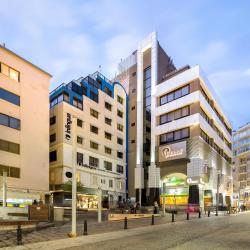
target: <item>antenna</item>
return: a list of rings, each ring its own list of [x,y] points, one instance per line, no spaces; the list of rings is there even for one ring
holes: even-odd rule
[[[101,65],[99,65],[99,71],[101,74],[101,69],[102,69]]]

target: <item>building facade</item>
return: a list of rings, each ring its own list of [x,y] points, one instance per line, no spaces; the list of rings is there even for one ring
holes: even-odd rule
[[[77,164],[77,179],[82,187],[77,196],[78,200],[77,205],[82,208],[97,208],[97,194],[98,188],[102,188],[103,206],[109,206],[116,205],[118,201],[126,200],[127,180],[126,178],[127,170],[127,95],[124,87],[117,82],[111,82],[98,72],[86,77],[71,81],[70,83],[61,85],[50,94],[50,185],[53,196],[53,200],[54,204],[65,205],[70,205],[71,195],[69,192],[65,192],[65,184],[70,180],[66,176],[66,172],[71,172],[73,164]]]
[[[237,206],[245,205],[246,207],[250,207],[250,124],[246,124],[233,133],[233,145],[234,161],[233,159],[234,165],[234,190],[235,202]]]
[[[27,204],[31,204],[34,199],[44,199],[44,194],[49,193],[49,124],[48,126],[49,112],[48,108],[49,102],[49,88],[51,75],[11,51],[4,46],[0,46],[0,175],[2,176],[5,171],[7,174],[7,206],[24,206]],[[0,196],[0,203],[4,199],[1,191]]]
[[[128,195],[136,195],[137,199],[145,204],[151,204],[156,200],[164,197],[167,205],[179,204],[198,203],[202,206],[216,204],[216,194],[218,189],[219,204],[224,205],[231,202],[232,186],[231,160],[232,156],[231,145],[232,141],[231,132],[231,125],[218,102],[216,96],[202,70],[197,66],[191,68],[187,66],[177,70],[171,60],[159,45],[156,32],[151,34],[139,44],[137,51],[119,65],[120,73],[117,78],[127,87],[129,95],[129,134],[129,182],[135,183]],[[131,74],[132,70],[135,79],[131,80]]]

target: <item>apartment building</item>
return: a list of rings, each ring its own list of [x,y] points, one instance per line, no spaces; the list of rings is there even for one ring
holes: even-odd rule
[[[48,126],[49,112],[48,108],[49,102],[49,88],[51,75],[18,55],[4,46],[0,46],[0,175],[2,176],[5,171],[7,174],[7,206],[24,206],[31,203],[35,199],[39,200],[44,199],[44,195],[49,192],[49,124]],[[1,191],[0,197],[1,204],[3,200],[3,194]]]
[[[186,66],[177,70],[169,57],[160,46],[155,31],[139,44],[137,51],[119,64],[120,73],[117,78],[123,83],[128,90],[129,96],[129,129],[129,169],[128,173],[129,179],[129,195],[135,195],[142,204],[150,204],[164,197],[167,205],[182,205],[190,203],[200,204],[201,206],[215,204],[217,191],[220,206],[231,203],[232,185],[232,176],[231,167],[232,149],[231,124],[223,111],[209,82],[199,66]],[[130,186],[132,182],[135,186]]]
[[[233,147],[234,161],[233,159],[234,165],[234,186],[235,202],[238,206],[245,205],[246,207],[250,207],[250,125],[249,123],[239,128],[237,131],[234,131],[233,136]]]
[[[53,194],[53,200],[54,204],[63,205],[70,205],[71,194],[65,190],[65,186],[70,180],[65,174],[71,171],[73,164],[77,164],[77,180],[81,188],[78,192],[77,199],[77,206],[83,208],[97,208],[97,196],[98,188],[102,188],[103,206],[111,206],[126,198],[127,150],[127,95],[123,86],[117,82],[112,82],[106,78],[101,73],[97,72],[84,78],[82,77],[67,84],[62,84],[50,93],[50,187]]]

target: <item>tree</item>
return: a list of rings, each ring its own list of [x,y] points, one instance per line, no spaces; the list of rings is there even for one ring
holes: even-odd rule
[[[64,191],[72,192],[72,181],[70,180],[66,182],[62,185],[63,192]],[[83,192],[84,188],[83,184],[81,182],[77,182],[77,192]]]

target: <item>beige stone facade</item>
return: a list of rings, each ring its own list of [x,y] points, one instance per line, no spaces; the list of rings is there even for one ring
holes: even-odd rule
[[[48,108],[49,102],[49,88],[51,75],[42,70],[4,47],[0,46],[0,61],[1,65],[0,78],[0,168],[0,176],[6,170],[8,175],[7,182],[8,191],[7,198],[8,205],[13,203],[22,204],[27,200],[40,199],[40,196],[49,191],[49,124],[48,126],[49,112]],[[2,192],[0,196],[2,199]]]

